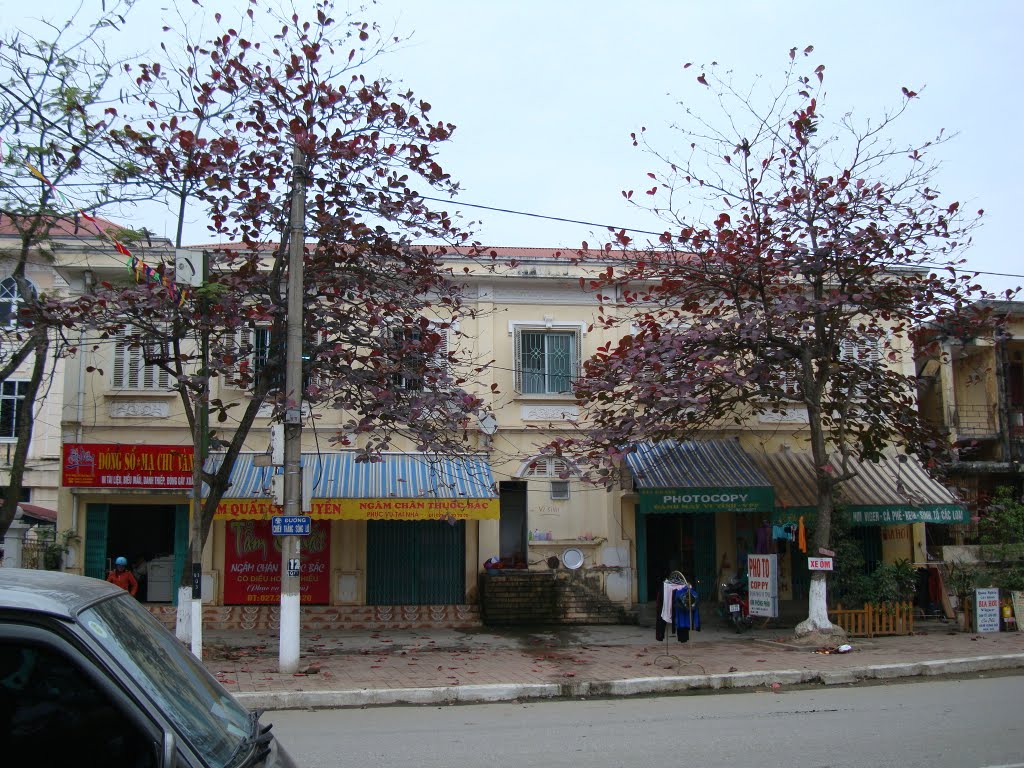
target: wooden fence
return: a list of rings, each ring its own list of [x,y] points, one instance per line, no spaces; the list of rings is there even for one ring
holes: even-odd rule
[[[835,610],[829,610],[830,620],[845,630],[848,635],[858,637],[872,637],[884,635],[911,635],[914,630],[914,606],[910,603],[886,603],[877,605],[867,604],[861,609],[845,609],[839,604]]]

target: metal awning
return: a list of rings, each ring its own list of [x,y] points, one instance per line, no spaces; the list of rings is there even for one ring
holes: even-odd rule
[[[643,443],[625,457],[640,497],[639,513],[709,512],[722,511],[771,511],[774,507],[773,485],[734,438],[702,441],[663,441],[655,443]]]
[[[969,521],[969,512],[951,491],[930,476],[918,460],[912,456],[892,454],[884,457],[877,463],[852,461],[852,468],[858,474],[840,485],[838,503],[847,509],[854,525],[875,524],[902,524],[918,522],[961,523]],[[792,514],[815,509],[817,505],[815,477],[812,455],[804,452],[784,451],[755,457],[755,461],[774,486],[777,506]]]
[[[405,520],[436,519],[497,519],[499,506],[495,482],[488,459],[480,454],[441,458],[421,453],[383,453],[380,461],[358,461],[356,452],[318,453],[302,454],[303,492],[312,517],[322,519],[382,519]],[[232,468],[229,487],[218,509],[217,517],[236,519],[262,519],[271,513],[272,479],[282,468],[256,465],[256,457],[264,454],[244,453],[239,455]],[[206,469],[212,472],[223,460],[223,453],[208,457]]]

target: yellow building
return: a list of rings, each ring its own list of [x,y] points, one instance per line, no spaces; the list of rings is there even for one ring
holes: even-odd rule
[[[569,460],[541,454],[542,445],[585,428],[570,389],[583,361],[622,332],[596,324],[598,300],[580,281],[622,258],[615,252],[583,264],[552,250],[497,248],[492,269],[452,252],[446,257],[464,281],[474,312],[449,329],[446,343],[463,361],[490,361],[471,385],[493,414],[465,427],[470,436],[466,454],[433,461],[413,450],[385,454],[381,463],[355,463],[352,450],[326,446],[341,421],[329,408],[302,433],[304,507],[312,522],[304,543],[303,605],[372,607],[380,615],[457,620],[478,610],[481,586],[501,573],[570,577],[597,602],[619,608],[619,619],[652,602],[658,585],[669,570],[681,570],[712,601],[723,578],[741,568],[746,555],[765,548],[780,555],[779,599],[806,597],[808,554],[797,548],[796,527],[814,501],[800,410],[769,414],[692,443],[655,445],[630,456],[628,480],[610,489],[582,483]],[[123,337],[87,340],[66,366],[62,419],[64,483],[59,495],[60,529],[73,529],[82,537],[67,565],[73,571],[101,577],[115,555],[148,561],[144,600],[171,605],[186,562],[192,441],[177,397],[165,375],[146,367]],[[260,417],[249,435],[202,555],[204,602],[253,609],[275,603],[280,564],[273,524],[276,471],[270,418]],[[956,501],[915,464],[894,457],[847,483],[848,504],[858,517],[866,546],[882,560],[917,559],[915,530],[927,520],[949,524],[962,513]],[[125,264],[115,253],[93,254],[61,264],[69,285],[84,291],[97,280],[124,279]],[[247,393],[219,383],[211,397],[244,402]],[[568,621],[594,620],[594,615],[575,608],[553,618]],[[149,259],[172,258],[164,242],[147,251]],[[913,371],[911,354],[901,364]]]

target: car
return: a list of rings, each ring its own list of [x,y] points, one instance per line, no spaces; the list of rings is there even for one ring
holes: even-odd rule
[[[250,766],[292,768],[296,765],[255,711],[250,711],[233,698],[192,653],[125,590],[101,580],[57,572],[0,568],[0,752],[7,758],[19,755],[32,766],[102,765],[117,768],[242,768]]]

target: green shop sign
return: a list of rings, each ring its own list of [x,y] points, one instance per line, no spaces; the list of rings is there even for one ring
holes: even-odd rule
[[[771,512],[774,508],[774,489],[770,487],[744,487],[730,487],[654,489],[639,489],[639,513],[644,514],[671,513],[700,513],[726,511],[745,512]]]
[[[969,512],[965,506],[953,505],[910,506],[874,505],[857,506],[848,508],[852,525],[883,525],[917,523],[923,522],[928,523],[957,524],[969,522]]]

